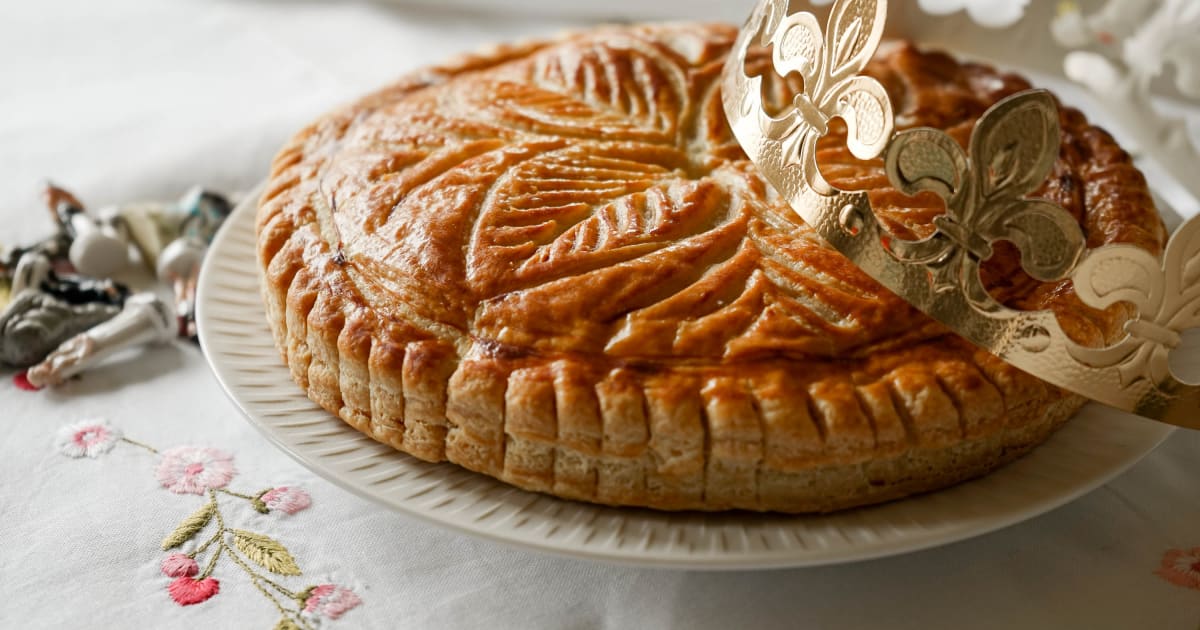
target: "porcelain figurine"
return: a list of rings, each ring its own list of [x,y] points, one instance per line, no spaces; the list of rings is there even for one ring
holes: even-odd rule
[[[211,242],[217,231],[228,216],[232,213],[233,205],[230,199],[218,193],[199,187],[195,187],[187,192],[179,202],[179,207],[184,215],[179,232],[182,237],[189,237],[203,240],[206,244]]]
[[[72,304],[80,304],[96,302],[122,306],[130,292],[127,287],[110,279],[85,277],[73,274],[60,274],[55,271],[49,258],[37,251],[27,253],[21,258],[11,279],[11,289],[15,294],[27,289],[39,290]]]
[[[160,258],[171,243],[182,238],[197,239],[206,245],[232,210],[232,204],[229,199],[218,193],[195,186],[173,204],[151,203],[128,204],[102,211],[101,216],[119,216],[148,269],[155,272],[160,268]]]
[[[72,208],[80,208],[78,200],[68,192],[49,183],[43,194],[57,229],[54,234],[30,246],[16,246],[0,247],[0,277],[10,282],[21,259],[28,253],[41,253],[57,268],[73,269],[69,259],[69,252],[72,242],[71,236],[60,217],[57,209],[61,207],[64,214],[70,214]]]
[[[81,274],[99,278],[107,278],[120,271],[128,264],[129,252],[128,239],[118,222],[99,221],[87,213],[82,203],[71,193],[53,184],[48,184],[45,193],[46,204],[51,210],[60,228],[70,241],[67,254],[71,263]]]
[[[31,384],[37,387],[60,384],[71,377],[98,364],[120,351],[148,344],[166,342],[173,337],[172,317],[168,306],[158,297],[149,293],[139,293],[130,297],[119,314],[106,321],[72,337],[60,345],[39,363],[28,370],[27,378]]]
[[[207,243],[197,238],[185,236],[175,240],[163,250],[158,262],[157,275],[161,281],[171,286],[174,291],[177,326],[180,336],[190,339],[195,339],[196,335],[194,320],[195,294],[196,284],[202,261],[207,249]]]
[[[66,340],[116,316],[122,310],[117,305],[101,302],[86,302],[74,304],[37,289],[27,288],[13,295],[12,301],[0,313],[0,363],[16,367],[26,367],[37,363]]]
[[[105,220],[112,222],[120,221],[124,226],[146,269],[153,272],[157,264],[157,257],[164,247],[178,235],[179,222],[171,219],[174,213],[174,204],[155,202],[140,202],[108,207],[100,210],[98,214]]]
[[[232,203],[224,196],[199,188],[194,188],[178,203],[184,217],[180,226],[180,236],[165,247],[158,255],[156,272],[160,280],[173,287],[179,335],[189,339],[196,339],[195,318],[195,290],[200,267],[209,244],[224,221],[232,211]]]

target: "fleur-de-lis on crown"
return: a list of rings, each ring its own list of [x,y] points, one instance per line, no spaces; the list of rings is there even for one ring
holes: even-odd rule
[[[1200,219],[1191,219],[1171,237],[1161,260],[1142,249],[1131,245],[1111,245],[1092,251],[1080,264],[1074,276],[1076,293],[1087,305],[1103,309],[1119,302],[1127,302],[1138,308],[1138,317],[1125,324],[1126,338],[1114,345],[1102,349],[1076,348],[1072,352],[1079,360],[1095,367],[1116,366],[1126,387],[1147,376],[1158,386],[1172,380],[1168,356],[1182,341],[1181,333],[1190,328],[1200,327]]]
[[[936,233],[920,241],[891,240],[890,251],[902,262],[928,265],[932,291],[941,292],[961,289],[980,307],[992,304],[979,276],[979,264],[993,255],[992,243],[1002,240],[1010,241],[1020,250],[1022,264],[1027,273],[1042,282],[1064,279],[1075,267],[1086,245],[1079,224],[1062,208],[1046,200],[1025,198],[1044,182],[1055,163],[1060,136],[1056,102],[1046,91],[1029,91],[1005,99],[986,112],[972,133],[968,154],[953,138],[939,130],[920,128],[898,133],[886,153],[888,177],[896,188],[909,196],[929,190],[944,198],[947,212],[934,218]]]
[[[839,117],[846,122],[848,133],[847,145],[852,154],[861,159],[869,159],[879,155],[886,146],[893,129],[893,113],[888,96],[881,84],[873,78],[859,75],[869,62],[881,40],[887,12],[886,0],[837,0],[831,10],[828,33],[823,35],[819,22],[813,14],[805,12],[787,15],[771,33],[767,43],[772,44],[772,59],[776,73],[783,77],[795,72],[803,79],[804,89],[793,98],[792,107],[777,118],[763,114],[762,129],[767,137],[784,138],[784,147],[790,163],[799,165],[810,186],[821,195],[831,195],[836,192],[824,179],[816,163],[816,147],[818,139],[827,133],[829,120]]]

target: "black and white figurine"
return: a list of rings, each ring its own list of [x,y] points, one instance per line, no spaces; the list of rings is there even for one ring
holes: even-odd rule
[[[27,289],[39,290],[71,304],[81,304],[95,302],[110,304],[121,307],[130,292],[127,287],[110,279],[85,277],[74,274],[60,274],[55,271],[49,258],[40,252],[32,251],[22,256],[10,280],[11,291],[15,294]]]

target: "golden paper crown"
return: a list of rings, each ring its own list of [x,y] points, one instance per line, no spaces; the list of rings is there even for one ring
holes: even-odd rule
[[[995,105],[979,120],[966,151],[944,131],[926,128],[895,132],[893,107],[883,86],[862,72],[879,47],[887,17],[887,0],[836,0],[824,28],[813,12],[788,13],[788,0],[760,0],[737,42],[722,77],[723,104],[735,136],[766,179],[826,241],[880,283],[965,338],[1019,368],[1057,386],[1120,409],[1179,426],[1200,429],[1200,386],[1183,382],[1172,372],[1168,357],[1186,329],[1200,327],[1200,217],[1186,222],[1171,238],[1161,258],[1131,245],[1110,245],[1088,250],[1078,222],[1055,203],[1026,197],[1042,185],[1059,155],[1060,133],[1056,102],[1046,91],[1030,90],[1010,97]],[[1051,311],[1018,311],[997,302],[981,283],[980,266],[998,240],[1010,241],[1020,249],[1022,267],[1041,282],[1070,278],[1081,301],[1100,310],[1122,301],[1137,309],[1119,342],[1097,349],[1072,342]],[[944,199],[947,211],[934,219],[935,233],[921,240],[905,240],[888,231],[877,218],[866,193],[838,190],[823,178],[816,161],[817,142],[833,117],[845,120],[850,153],[860,159],[883,158],[891,185],[907,195],[930,190]],[[795,72],[803,79],[803,89],[782,113],[768,113],[762,101],[762,77],[747,73],[746,57],[752,46],[771,47],[774,71],[782,77]]]

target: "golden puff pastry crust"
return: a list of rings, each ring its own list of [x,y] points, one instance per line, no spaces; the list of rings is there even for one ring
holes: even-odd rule
[[[950,333],[884,289],[819,240],[763,181],[730,134],[720,105],[719,74],[737,31],[725,25],[677,24],[605,28],[548,41],[501,47],[420,72],[317,121],[297,135],[277,156],[258,214],[258,244],[269,323],[291,373],[313,400],[379,441],[428,461],[447,460],[526,489],[598,503],[666,509],[828,511],[936,489],[991,471],[1041,443],[1085,402],[1028,376]],[[1077,216],[1091,245],[1125,241],[1158,252],[1165,236],[1143,179],[1113,140],[1073,110],[1062,109],[1063,153],[1043,193]],[[900,127],[935,126],[966,142],[974,123],[991,104],[1029,85],[1018,78],[904,45],[891,45],[868,68],[890,91]],[[993,293],[1013,306],[1054,309],[1073,337],[1096,343],[1119,334],[1125,310],[1091,311],[1080,304],[1068,284],[1041,284],[1020,272],[1016,253],[1001,246],[984,271]],[[941,208],[936,198],[904,198],[890,187],[880,163],[856,161],[844,148],[844,128],[835,127],[822,142],[819,161],[829,181],[842,188],[867,190],[890,228],[910,236],[924,232]],[[793,85],[776,78],[763,89],[768,101],[784,104]]]

